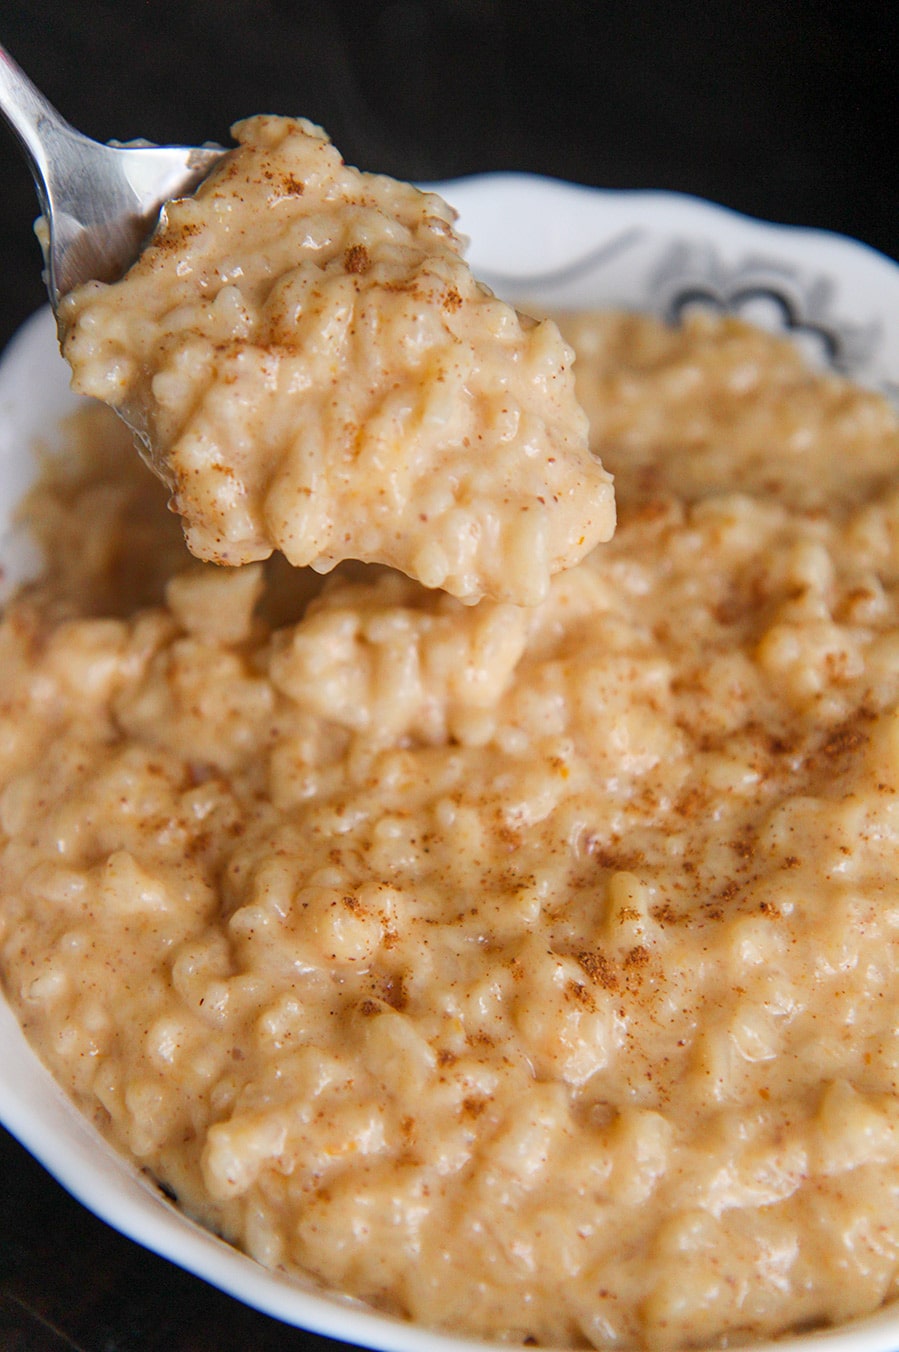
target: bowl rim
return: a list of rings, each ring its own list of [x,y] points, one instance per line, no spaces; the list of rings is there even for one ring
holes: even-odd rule
[[[887,264],[890,268],[899,270],[899,255],[895,259],[885,251],[855,236],[835,229],[767,218],[689,192],[648,187],[611,188],[574,181],[550,174],[524,170],[487,170],[445,179],[421,181],[416,185],[424,192],[435,192],[453,206],[483,192],[494,195],[501,190],[504,194],[535,191],[571,201],[593,202],[604,209],[619,207],[632,214],[636,207],[642,212],[648,209],[663,210],[681,220],[727,220],[734,226],[749,233],[784,237],[866,256],[873,265]]]

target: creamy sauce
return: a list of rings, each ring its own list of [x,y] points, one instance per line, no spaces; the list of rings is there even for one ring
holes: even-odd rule
[[[29,508],[48,560],[45,575],[10,604],[0,628],[0,953],[5,989],[35,1047],[101,1130],[177,1194],[183,1206],[276,1270],[303,1273],[420,1323],[508,1343],[663,1349],[750,1340],[865,1314],[896,1294],[899,1242],[899,428],[880,398],[806,369],[789,345],[725,320],[670,331],[647,319],[573,316],[562,327],[577,349],[579,393],[616,482],[621,520],[615,540],[554,580],[546,600],[529,611],[489,600],[471,608],[387,569],[342,565],[327,582],[270,561],[231,570],[196,564],[116,420],[95,409],[80,426],[81,450],[51,465]]]

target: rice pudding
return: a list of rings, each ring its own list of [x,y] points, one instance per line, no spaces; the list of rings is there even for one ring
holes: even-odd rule
[[[199,558],[233,566],[262,559],[278,548],[291,563],[328,571],[345,558],[384,563],[471,602],[483,595],[529,605],[545,597],[551,575],[575,563],[615,529],[612,480],[589,450],[586,419],[575,398],[571,351],[552,322],[523,318],[475,280],[463,259],[452,210],[437,195],[347,166],[322,130],[303,120],[261,116],[233,128],[238,144],[190,198],[168,204],[154,238],[121,282],[79,286],[58,307],[64,354],[74,368],[74,388],[112,404],[135,426],[150,461],[169,485],[192,552]]]
[[[597,447],[615,476],[621,523],[613,541],[553,579],[547,598],[529,610],[486,599],[473,608],[384,567],[343,564],[326,580],[277,558],[229,569],[193,562],[160,490],[107,409],[82,414],[76,447],[52,462],[26,508],[46,555],[44,575],[10,602],[0,626],[0,962],[6,994],[38,1052],[100,1130],[177,1196],[183,1207],[278,1272],[304,1274],[418,1323],[504,1343],[666,1349],[734,1344],[853,1318],[896,1296],[899,1251],[899,425],[881,398],[807,369],[790,345],[730,321],[691,321],[679,331],[630,315],[563,319]]]

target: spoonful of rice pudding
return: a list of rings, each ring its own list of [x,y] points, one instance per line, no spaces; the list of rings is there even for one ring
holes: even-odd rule
[[[74,389],[111,405],[133,428],[142,455],[168,486],[190,550],[200,559],[233,567],[282,551],[290,563],[326,573],[345,558],[385,564],[471,603],[484,596],[530,605],[546,596],[551,575],[573,565],[615,530],[612,480],[588,446],[588,422],[574,395],[573,354],[553,322],[524,317],[473,278],[451,208],[435,193],[347,166],[323,130],[307,120],[259,115],[235,124],[231,151],[179,151],[182,180],[146,210],[156,222],[148,242],[115,267],[75,276],[59,264],[60,223],[48,184],[81,171],[51,157],[72,155],[71,141],[48,135],[54,113],[38,94],[37,109],[9,93],[21,73],[0,48],[0,106],[29,149],[48,228],[44,230],[50,292]],[[117,150],[139,164],[150,148]],[[91,195],[103,198],[102,174]]]

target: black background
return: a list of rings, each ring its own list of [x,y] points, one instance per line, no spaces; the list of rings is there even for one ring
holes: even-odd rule
[[[529,170],[610,188],[662,188],[698,194],[768,220],[838,229],[899,259],[899,175],[895,91],[899,4],[760,0],[678,3],[667,0],[329,0],[304,3],[270,0],[0,0],[0,38],[72,123],[98,139],[143,137],[160,142],[226,141],[230,122],[256,111],[303,114],[325,126],[350,163],[407,178],[432,180],[493,169]],[[0,1352],[245,1352],[322,1352],[336,1345],[259,1316],[118,1237],[70,1200],[11,1138],[0,1133]],[[39,253],[30,228],[37,199],[12,137],[0,128],[0,343],[43,301]]]

